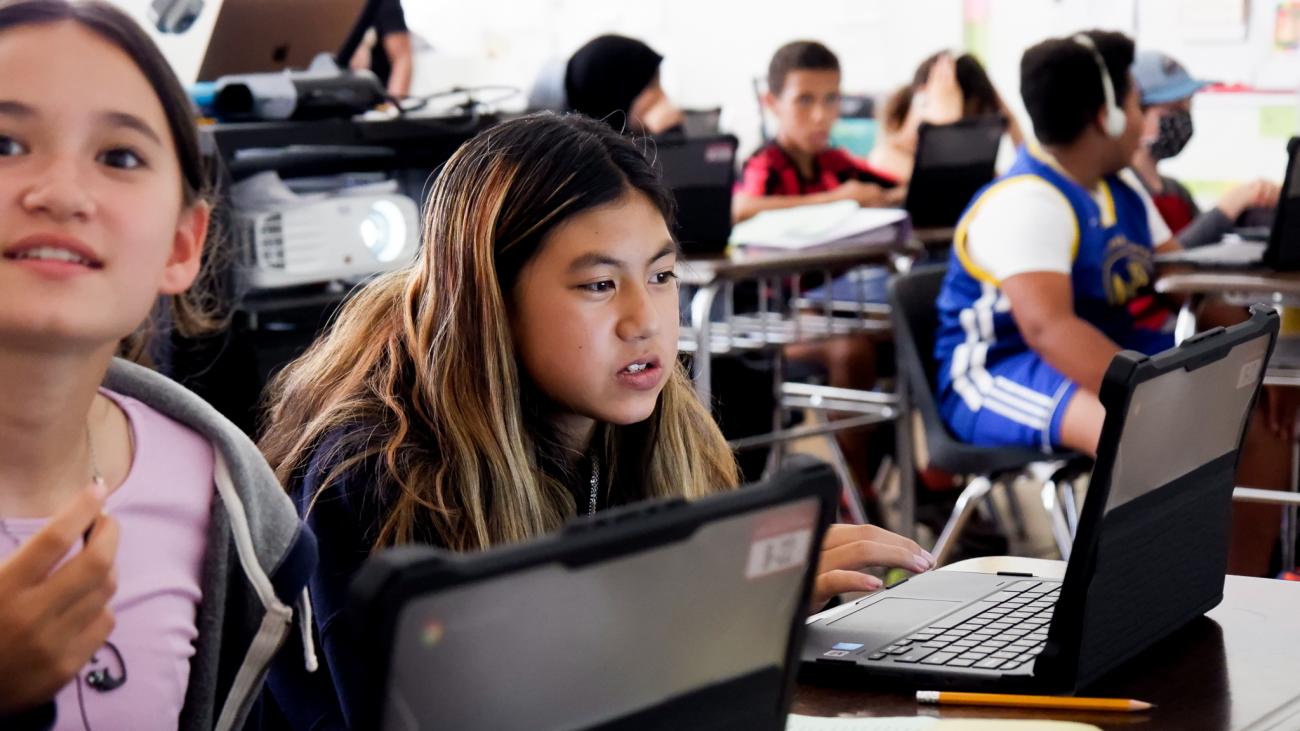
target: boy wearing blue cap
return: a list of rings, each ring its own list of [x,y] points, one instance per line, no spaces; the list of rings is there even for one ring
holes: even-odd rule
[[[1184,247],[1193,247],[1217,242],[1232,229],[1234,223],[1246,209],[1255,207],[1270,208],[1276,206],[1279,190],[1275,183],[1259,179],[1233,187],[1209,210],[1201,211],[1187,189],[1178,180],[1160,175],[1157,162],[1178,155],[1194,133],[1190,110],[1192,96],[1210,82],[1195,79],[1173,58],[1160,52],[1145,51],[1137,54],[1132,67],[1132,73],[1139,92],[1143,116],[1142,143],[1132,157],[1132,166],[1165,221]]]

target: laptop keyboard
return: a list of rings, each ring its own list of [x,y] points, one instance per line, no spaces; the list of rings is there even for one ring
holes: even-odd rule
[[[1013,670],[1032,660],[1044,647],[1060,585],[1027,580],[1018,582],[980,601],[997,603],[973,616],[966,617],[960,612],[915,632],[870,655],[867,659],[893,663],[993,670]]]

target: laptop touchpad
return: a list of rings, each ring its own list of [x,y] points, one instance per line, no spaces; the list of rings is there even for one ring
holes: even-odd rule
[[[962,602],[956,601],[898,598],[887,598],[871,604],[831,623],[837,630],[875,632],[901,631],[917,626],[952,610],[954,605]]]

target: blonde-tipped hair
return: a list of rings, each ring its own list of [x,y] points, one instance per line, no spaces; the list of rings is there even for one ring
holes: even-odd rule
[[[535,415],[533,386],[519,367],[510,327],[510,294],[517,276],[555,226],[579,212],[614,201],[632,189],[644,194],[670,219],[673,204],[640,149],[603,124],[577,116],[541,114],[502,123],[473,138],[450,159],[431,190],[426,207],[423,250],[411,266],[372,281],[349,300],[328,332],[308,352],[281,372],[271,385],[262,449],[284,485],[295,490],[318,450],[336,444],[320,463],[331,465],[313,501],[341,476],[366,462],[379,465],[373,488],[386,490],[375,548],[431,539],[458,551],[529,539],[557,528],[577,510],[545,425]],[[679,363],[673,367],[651,418],[629,426],[602,425],[591,447],[607,469],[607,484],[624,499],[676,496],[694,498],[732,487],[739,481],[734,457],[706,408],[698,401]]]

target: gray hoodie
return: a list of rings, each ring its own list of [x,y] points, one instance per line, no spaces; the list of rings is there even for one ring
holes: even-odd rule
[[[315,539],[299,519],[293,505],[255,445],[243,433],[198,396],[160,374],[122,360],[112,362],[103,387],[135,399],[185,425],[212,442],[215,455],[215,490],[202,582],[202,602],[198,612],[196,653],[191,660],[188,688],[179,721],[180,729],[241,729],[258,697],[271,662],[295,623],[303,634],[304,663],[309,671],[315,670],[316,660],[310,630],[312,622],[305,586],[317,560]]]

